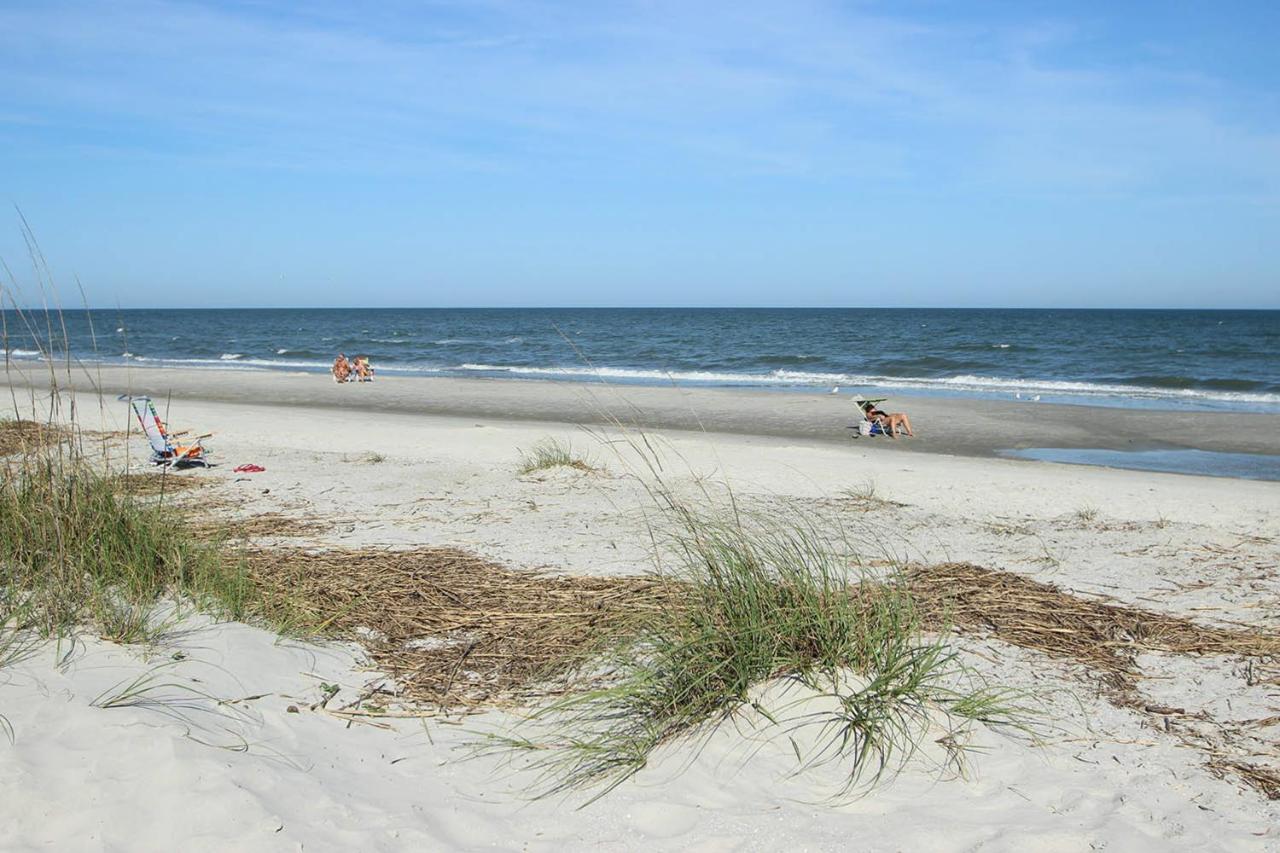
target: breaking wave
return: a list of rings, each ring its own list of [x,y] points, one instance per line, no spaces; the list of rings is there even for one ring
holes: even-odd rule
[[[966,374],[944,377],[923,377],[831,372],[811,372],[780,369],[764,373],[742,373],[703,371],[669,371],[599,367],[539,367],[466,363],[457,368],[464,372],[549,377],[610,379],[637,382],[655,381],[726,385],[780,386],[818,386],[839,385],[1012,395],[1017,393],[1085,397],[1123,397],[1147,399],[1198,400],[1237,403],[1280,405],[1280,394],[1187,388],[1165,388],[1146,385],[1034,379],[1014,379]]]

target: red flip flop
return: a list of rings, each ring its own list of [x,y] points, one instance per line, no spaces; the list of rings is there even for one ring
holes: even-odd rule
[[[267,469],[263,467],[255,464],[243,464],[232,470],[236,473],[254,473],[263,472]]]

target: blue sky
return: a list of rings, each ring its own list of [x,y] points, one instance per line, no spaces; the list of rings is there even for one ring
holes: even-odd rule
[[[1280,3],[786,2],[379,2],[180,2],[9,2],[0,6],[0,197],[25,213],[64,292],[78,276],[94,306],[839,305],[844,306],[1280,307]],[[16,211],[0,212],[0,254],[27,290],[32,280]]]

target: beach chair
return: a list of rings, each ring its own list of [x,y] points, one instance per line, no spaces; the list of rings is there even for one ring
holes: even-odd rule
[[[177,468],[192,466],[208,467],[207,454],[201,443],[202,439],[207,438],[210,434],[198,436],[187,444],[176,444],[174,440],[186,432],[172,433],[168,432],[158,414],[151,398],[144,396],[135,397],[124,394],[118,399],[129,402],[152,449],[151,463],[158,465]]]
[[[879,421],[874,421],[868,418],[866,412],[870,406],[882,402],[888,398],[878,398],[880,399],[860,400],[855,401],[859,415],[859,421],[852,426],[856,430],[855,437],[868,437],[888,435]]]

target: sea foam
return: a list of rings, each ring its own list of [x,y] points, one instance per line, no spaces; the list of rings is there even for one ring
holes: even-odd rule
[[[1012,379],[971,375],[943,377],[907,377],[852,373],[799,371],[780,369],[764,373],[742,373],[707,371],[662,371],[658,370],[575,366],[550,367],[466,363],[458,366],[459,371],[554,377],[573,377],[643,381],[659,380],[705,384],[775,386],[820,386],[843,385],[991,394],[1035,393],[1079,397],[1132,397],[1155,400],[1173,399],[1280,405],[1280,394],[1204,390],[1159,388],[1148,386],[1038,379]]]

